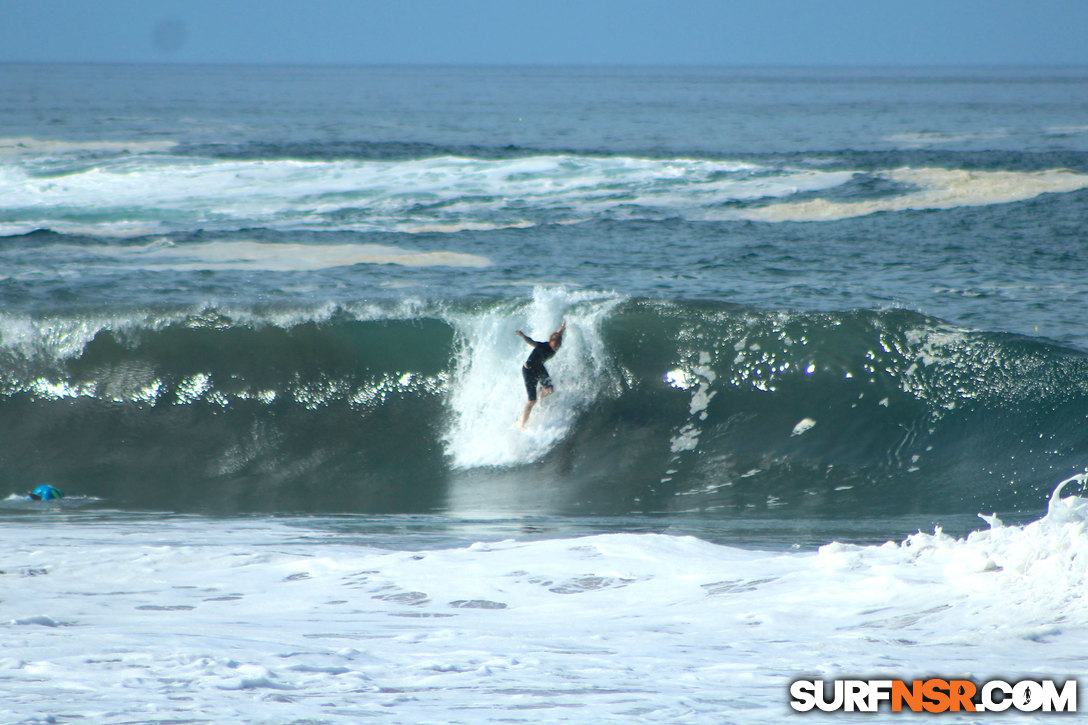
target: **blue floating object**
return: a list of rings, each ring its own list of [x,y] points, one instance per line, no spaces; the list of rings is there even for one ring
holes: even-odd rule
[[[28,499],[45,501],[63,498],[63,493],[53,486],[48,484],[41,484],[28,494]]]

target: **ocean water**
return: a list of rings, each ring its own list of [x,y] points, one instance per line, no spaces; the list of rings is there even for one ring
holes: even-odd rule
[[[1088,672],[1088,485],[1088,69],[353,68],[0,65],[0,645],[0,722],[192,723],[543,722],[778,723],[791,720],[788,685],[799,677],[1068,679]],[[549,368],[558,392],[538,405],[525,432],[512,429],[525,401],[519,368],[528,351],[515,329],[542,340],[565,319],[569,333]],[[61,502],[30,503],[22,492],[50,482],[68,494]]]

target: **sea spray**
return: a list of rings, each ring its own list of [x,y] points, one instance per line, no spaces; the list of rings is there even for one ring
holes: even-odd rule
[[[1061,496],[1062,490],[1073,483],[1083,491],[1088,474],[1078,474],[1057,485],[1050,497],[1045,516],[1021,526],[1006,525],[996,516],[980,515],[990,527],[957,539],[937,528],[931,533],[918,532],[897,544],[890,542],[880,547],[831,543],[820,548],[816,564],[825,576],[861,593],[869,581],[880,581],[883,594],[872,593],[873,600],[896,600],[895,608],[904,611],[897,617],[886,611],[858,621],[857,628],[894,629],[928,636],[942,633],[958,642],[986,646],[999,636],[1022,641],[1045,641],[1067,628],[1078,632],[1088,629],[1088,601],[1080,595],[1088,579],[1088,500],[1076,495]]]
[[[453,315],[450,320],[459,333],[459,353],[448,399],[451,412],[450,426],[444,438],[454,468],[521,465],[537,460],[571,433],[579,414],[603,396],[617,393],[611,360],[602,339],[601,326],[621,299],[614,295],[537,286],[530,300],[504,304],[481,313]],[[529,425],[524,431],[512,426],[519,420],[526,398],[520,367],[530,350],[514,333],[519,328],[535,340],[544,341],[566,319],[567,326],[561,351],[547,363],[557,392],[537,404]]]

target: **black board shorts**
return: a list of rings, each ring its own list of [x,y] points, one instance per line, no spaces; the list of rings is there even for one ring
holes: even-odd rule
[[[552,382],[546,368],[542,365],[530,367],[523,365],[522,372],[529,401],[536,401],[538,384],[542,387],[553,388]]]

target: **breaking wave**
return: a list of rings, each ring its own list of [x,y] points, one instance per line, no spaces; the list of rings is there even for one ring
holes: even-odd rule
[[[773,312],[723,304],[622,298],[611,294],[538,287],[530,298],[330,305],[305,309],[212,308],[0,317],[0,464],[13,491],[45,480],[122,507],[226,511],[441,511],[451,506],[451,487],[465,484],[548,489],[547,508],[593,512],[700,511],[710,514],[774,509],[827,515],[1038,508],[1055,477],[1082,468],[1088,403],[1088,359],[1083,352],[1037,339],[962,329],[906,310],[850,310],[833,313]],[[518,368],[527,351],[515,328],[541,340],[565,318],[569,330],[563,350],[548,364],[559,391],[537,407],[527,433],[511,429],[525,399]]]

